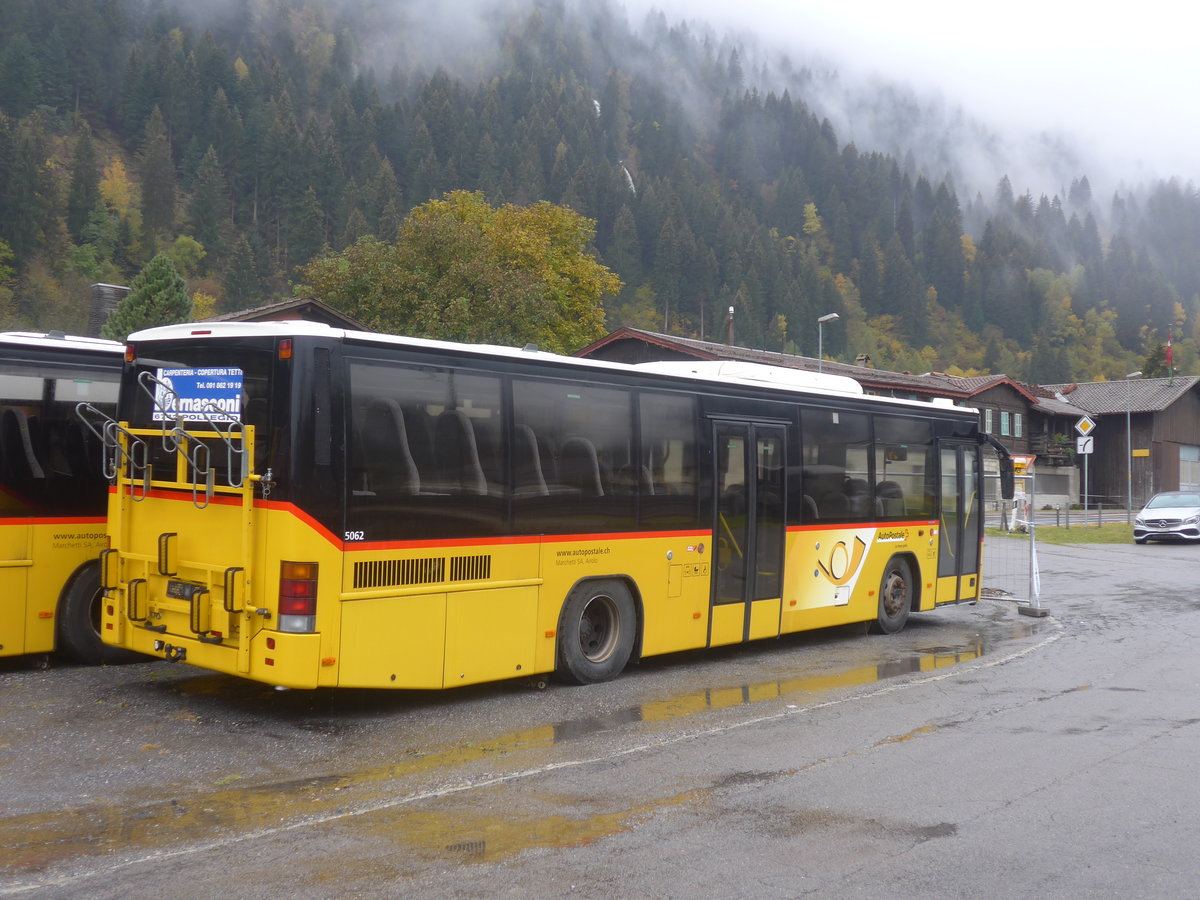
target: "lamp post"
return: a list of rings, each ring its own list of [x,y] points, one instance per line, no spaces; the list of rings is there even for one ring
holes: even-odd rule
[[[1126,390],[1127,398],[1126,410],[1127,440],[1127,456],[1126,460],[1127,476],[1127,524],[1130,524],[1132,515],[1132,449],[1131,426],[1131,408],[1132,404],[1131,385],[1131,380],[1144,374],[1140,370],[1127,374],[1125,378],[1127,386]]]
[[[818,373],[823,371],[823,323],[834,321],[840,318],[838,313],[834,312],[822,316],[817,319],[818,327],[818,336],[819,340],[818,347]]]

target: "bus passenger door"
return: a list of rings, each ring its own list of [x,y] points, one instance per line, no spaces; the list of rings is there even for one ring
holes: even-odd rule
[[[937,603],[976,599],[979,595],[979,573],[982,512],[979,485],[979,451],[976,443],[941,441],[939,445],[940,478],[939,487],[939,545]]]
[[[784,543],[784,514],[785,432],[782,426],[720,422],[714,424],[714,485],[716,494],[713,544],[716,570],[713,586],[709,646],[735,643],[779,634]]]

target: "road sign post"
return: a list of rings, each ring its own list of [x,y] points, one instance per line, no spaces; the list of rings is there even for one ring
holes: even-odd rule
[[[1077,439],[1077,454],[1084,457],[1083,476],[1084,518],[1085,522],[1088,508],[1088,464],[1089,458],[1093,451],[1094,443],[1093,433],[1097,426],[1095,421],[1085,414],[1075,423],[1075,429],[1080,436]]]

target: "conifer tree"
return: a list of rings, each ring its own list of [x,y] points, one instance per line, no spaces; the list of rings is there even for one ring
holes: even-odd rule
[[[258,278],[256,257],[253,249],[244,236],[240,236],[234,245],[223,282],[226,294],[225,311],[251,307],[261,294],[261,286]]]
[[[222,227],[228,218],[228,201],[225,183],[216,151],[211,145],[201,161],[197,170],[188,207],[188,218],[192,234],[203,246],[211,259],[222,259],[225,251]]]
[[[30,112],[38,102],[41,90],[41,80],[40,69],[32,43],[25,33],[19,32],[8,40],[0,51],[0,109],[18,118]]]
[[[191,305],[186,286],[170,257],[165,253],[158,253],[130,283],[130,292],[118,305],[101,329],[101,336],[122,341],[131,333],[144,328],[186,321],[190,313]]]
[[[76,144],[67,202],[67,227],[76,243],[82,243],[82,233],[101,198],[99,185],[100,179],[94,146],[88,129],[85,125]]]
[[[314,188],[309,187],[302,201],[291,236],[290,244],[293,260],[297,265],[305,265],[321,252],[326,243],[326,217]]]
[[[159,236],[167,233],[174,227],[176,196],[176,173],[165,121],[159,109],[155,107],[151,113],[145,128],[145,137],[139,161],[142,192],[142,209],[144,226],[152,241]]]

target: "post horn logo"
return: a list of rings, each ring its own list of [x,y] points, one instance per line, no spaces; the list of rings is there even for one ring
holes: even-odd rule
[[[850,548],[845,540],[838,541],[829,548],[827,560],[818,559],[817,564],[828,580],[836,586],[846,585],[859,569],[866,551],[866,543],[856,535],[853,540],[853,549]]]

